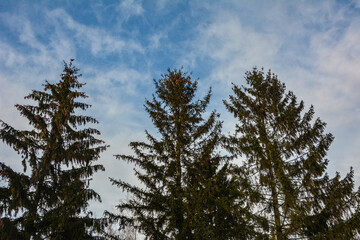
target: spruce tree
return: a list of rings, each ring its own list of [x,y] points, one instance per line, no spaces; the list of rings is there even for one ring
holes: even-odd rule
[[[0,171],[2,182],[0,190],[0,197],[1,201],[0,210],[1,217],[0,230],[1,239],[90,239],[95,238],[92,232],[101,230],[102,222],[98,219],[94,219],[91,211],[88,210],[89,200],[101,200],[99,195],[89,187],[91,176],[99,170],[104,170],[103,166],[95,163],[100,153],[106,149],[103,141],[98,139],[94,135],[100,135],[99,130],[84,126],[89,123],[94,124],[98,123],[96,119],[89,116],[78,115],[80,110],[84,111],[91,106],[76,100],[87,97],[84,92],[78,91],[84,86],[77,80],[81,75],[73,65],[72,60],[69,64],[65,63],[64,69],[59,82],[55,84],[46,81],[43,92],[34,90],[24,99],[31,99],[36,105],[16,105],[17,110],[28,120],[33,130],[18,130],[1,120],[0,136],[2,141],[14,149],[21,156],[24,169],[23,173],[14,171],[4,162],[0,162]]]
[[[247,85],[239,87],[233,84],[233,94],[228,101],[223,101],[226,107],[238,121],[235,134],[228,137],[226,147],[229,151],[235,155],[243,157],[243,161],[238,170],[238,174],[243,190],[249,198],[249,202],[258,221],[256,227],[260,233],[268,234],[268,239],[275,239],[280,240],[296,238],[305,239],[349,239],[357,234],[359,222],[359,192],[353,192],[353,177],[352,172],[342,181],[338,174],[334,179],[330,179],[325,172],[328,162],[325,157],[333,138],[332,134],[324,133],[326,124],[318,118],[314,120],[314,109],[312,105],[304,114],[304,101],[298,102],[296,96],[290,91],[286,93],[285,84],[281,83],[276,76],[270,72],[266,74],[262,71],[255,68],[251,72],[247,72],[245,77]]]
[[[320,189],[310,188],[313,193],[314,201],[312,201],[310,211],[304,216],[299,218],[297,223],[301,230],[302,235],[309,239],[316,240],[359,239],[360,237],[360,188],[356,191],[354,191],[354,173],[352,168],[345,178],[341,179],[339,173],[332,179],[326,175],[323,180],[323,185]]]
[[[117,220],[124,225],[133,225],[137,222],[138,229],[149,239],[245,239],[252,232],[246,222],[246,212],[243,208],[242,196],[236,179],[230,176],[232,169],[227,157],[220,155],[217,149],[221,143],[221,124],[218,120],[218,115],[214,110],[206,120],[203,116],[210,101],[211,91],[201,100],[194,100],[197,87],[197,81],[192,81],[190,75],[175,69],[162,76],[159,80],[154,80],[156,91],[151,101],[147,100],[145,104],[145,108],[158,132],[159,137],[155,137],[146,131],[147,142],[131,142],[130,145],[136,155],[117,155],[117,158],[134,163],[137,167],[134,173],[143,185],[137,187],[121,180],[111,179],[112,183],[116,185],[132,195],[132,199],[117,205],[120,214],[107,213],[113,220]]]

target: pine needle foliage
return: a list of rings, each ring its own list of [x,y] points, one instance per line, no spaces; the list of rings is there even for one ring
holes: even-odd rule
[[[338,172],[335,177],[331,179],[327,176],[324,177],[324,183],[319,192],[315,194],[315,201],[313,201],[311,211],[302,218],[300,218],[298,224],[301,228],[302,235],[311,240],[331,240],[344,239],[355,240],[360,239],[360,188],[356,191],[354,191],[354,172],[352,167],[350,171],[342,180]]]
[[[221,130],[221,123],[218,119],[219,115],[214,111],[210,113],[208,118],[203,117],[210,100],[211,89],[202,100],[194,100],[198,82],[191,80],[191,75],[176,69],[165,74],[158,80],[154,80],[156,91],[151,100],[146,100],[145,107],[160,137],[156,138],[146,131],[147,142],[131,142],[130,145],[136,155],[116,155],[117,158],[136,164],[135,174],[142,185],[138,186],[131,185],[121,180],[111,179],[112,183],[132,195],[131,199],[118,205],[119,215],[107,213],[113,220],[118,220],[120,224],[136,226],[149,239],[245,239],[251,230],[246,223],[246,211],[242,208],[243,204],[237,181],[229,175],[232,169],[227,157],[220,155],[217,149],[220,145],[222,139]]]
[[[32,130],[18,130],[1,120],[0,136],[2,141],[11,147],[21,156],[24,172],[16,172],[3,162],[0,163],[1,184],[0,193],[0,213],[2,217],[0,223],[0,234],[2,239],[96,239],[92,232],[101,230],[102,224],[101,220],[92,218],[92,212],[87,209],[89,200],[101,201],[100,196],[88,186],[93,174],[98,171],[104,171],[104,166],[94,163],[99,159],[99,154],[107,148],[103,141],[96,138],[100,133],[97,129],[86,127],[87,123],[96,124],[97,120],[89,116],[77,115],[78,111],[84,111],[91,106],[76,100],[88,97],[84,93],[78,90],[84,86],[77,80],[81,76],[72,61],[68,64],[64,62],[64,69],[59,83],[53,84],[46,81],[43,92],[34,90],[24,99],[29,99],[36,103],[35,105],[15,105],[20,114],[28,120]]]
[[[330,180],[325,171],[329,161],[325,157],[333,138],[332,134],[324,133],[326,124],[319,119],[314,119],[314,109],[312,105],[307,112],[304,112],[304,101],[298,102],[292,91],[286,92],[285,84],[281,83],[276,76],[270,72],[266,74],[261,70],[255,69],[246,73],[246,86],[233,85],[233,92],[228,101],[223,101],[227,109],[238,121],[235,133],[227,138],[226,148],[234,155],[242,156],[244,160],[238,170],[238,174],[252,210],[257,219],[256,227],[260,233],[267,235],[267,239],[354,239],[359,230],[359,192],[353,192],[353,175],[352,171],[342,181],[339,175]]]

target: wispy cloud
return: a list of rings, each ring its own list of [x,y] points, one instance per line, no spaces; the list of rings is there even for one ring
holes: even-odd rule
[[[349,121],[360,121],[359,108],[360,96],[357,91],[360,90],[360,48],[359,44],[360,38],[357,30],[360,26],[359,22],[354,22],[340,35],[342,36],[333,38],[333,28],[324,33],[319,34],[313,37],[311,44],[311,48],[316,58],[314,62],[316,66],[317,72],[320,76],[318,80],[320,85],[315,96],[323,101],[322,107],[335,113],[340,112],[346,113],[338,123],[339,125]]]
[[[349,165],[360,166],[353,149],[359,149],[359,138],[360,130],[358,126],[360,115],[359,95],[360,85],[359,36],[356,32],[359,27],[359,18],[346,3],[342,4],[335,2],[321,2],[309,5],[303,2],[295,2],[286,3],[279,1],[271,4],[258,2],[250,3],[238,2],[228,5],[223,3],[206,6],[206,10],[212,13],[197,26],[198,34],[192,39],[187,42],[193,51],[184,54],[183,61],[192,66],[198,67],[205,63],[211,66],[208,77],[218,93],[222,91],[221,97],[226,98],[230,88],[230,81],[239,84],[245,84],[243,78],[245,70],[249,70],[254,66],[271,68],[287,86],[289,90],[293,90],[299,99],[304,99],[307,106],[314,104],[317,116],[328,122],[328,131],[335,134],[336,139],[329,153],[330,163],[329,172],[334,174],[335,170],[343,173],[348,171]],[[229,114],[222,112],[225,123],[225,129],[231,131],[235,123]],[[338,161],[343,157],[348,161]],[[349,137],[351,141],[346,140],[345,135]],[[220,102],[217,98],[212,101]]]
[[[224,12],[219,14],[219,16],[212,22],[208,25],[202,26],[199,29],[199,38],[194,47],[197,49],[196,54],[198,56],[205,56],[211,58],[214,62],[219,63],[212,72],[212,78],[225,83],[229,83],[229,79],[237,79],[241,70],[248,69],[255,65],[262,66],[269,66],[274,60],[276,54],[281,46],[281,41],[279,37],[272,33],[260,33],[248,26],[244,26],[237,17]]]
[[[120,14],[119,18],[120,17],[123,20],[127,20],[132,16],[136,16],[144,14],[145,11],[142,6],[140,1],[130,0],[123,0],[125,1],[121,1],[119,5],[116,8],[116,9]]]
[[[105,30],[97,28],[89,27],[83,24],[74,21],[72,17],[66,13],[64,9],[56,9],[48,13],[48,17],[57,27],[61,31],[71,30],[70,34],[74,34],[71,38],[75,40],[77,44],[77,47],[86,48],[90,48],[92,55],[103,57],[109,54],[121,54],[124,52],[134,52],[132,51],[144,52],[143,48],[140,44],[133,40],[127,40],[123,39],[119,36],[113,35]]]

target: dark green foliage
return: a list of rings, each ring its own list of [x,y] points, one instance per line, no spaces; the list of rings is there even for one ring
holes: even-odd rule
[[[246,212],[243,208],[242,196],[236,179],[230,176],[232,169],[228,158],[221,156],[217,150],[221,141],[221,124],[217,119],[219,114],[212,112],[207,119],[202,118],[210,99],[211,91],[201,100],[193,101],[197,87],[197,81],[191,81],[191,77],[180,70],[168,71],[160,80],[154,80],[156,92],[151,101],[146,101],[145,108],[159,133],[160,139],[146,132],[148,142],[131,142],[130,146],[136,152],[134,156],[120,155],[116,157],[138,165],[135,173],[143,187],[130,185],[124,181],[111,179],[112,183],[132,194],[133,198],[125,203],[121,203],[117,206],[121,215],[107,213],[113,220],[117,220],[123,225],[138,225],[139,230],[145,234],[148,239],[246,239],[251,229],[247,227],[246,218]]]
[[[312,106],[307,112],[303,113],[304,107],[303,101],[298,102],[295,96],[292,92],[285,93],[285,85],[278,80],[277,76],[270,72],[266,74],[256,69],[246,73],[247,86],[233,86],[234,95],[230,96],[229,102],[224,101],[226,108],[240,121],[236,126],[236,133],[227,139],[227,149],[233,154],[243,156],[244,160],[238,171],[238,175],[241,180],[242,187],[249,197],[249,203],[258,220],[257,227],[259,232],[267,234],[269,239],[289,239],[298,237],[316,239],[352,239],[359,226],[359,193],[353,193],[352,173],[341,181],[339,175],[330,180],[325,172],[328,162],[324,157],[334,137],[330,134],[324,134],[325,124],[319,119],[313,120],[314,110]]]
[[[44,91],[34,91],[25,98],[33,100],[37,105],[15,105],[21,114],[28,120],[33,129],[28,131],[17,130],[1,120],[0,139],[21,155],[24,173],[17,173],[4,163],[0,163],[0,174],[3,181],[0,190],[0,213],[2,217],[0,224],[0,234],[2,239],[93,239],[93,230],[100,230],[102,226],[101,220],[92,218],[92,213],[87,209],[89,200],[101,200],[99,195],[93,190],[88,187],[92,174],[105,168],[101,165],[94,164],[100,153],[106,149],[102,141],[93,136],[101,134],[98,130],[91,128],[85,128],[86,123],[97,123],[96,119],[88,116],[76,115],[75,111],[84,110],[91,106],[75,100],[88,97],[83,92],[77,91],[85,84],[78,82],[78,70],[71,64],[66,64],[60,81],[54,85],[46,82]]]
[[[310,239],[319,240],[354,239],[360,239],[360,190],[354,192],[353,170],[351,170],[344,179],[340,179],[339,172],[333,179],[329,179],[326,175],[324,179],[325,183],[321,188],[321,192],[316,194],[316,201],[313,202],[311,212],[303,218],[300,224],[302,228],[304,235]]]

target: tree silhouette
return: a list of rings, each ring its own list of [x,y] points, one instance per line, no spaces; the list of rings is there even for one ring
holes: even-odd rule
[[[359,192],[353,192],[353,176],[352,172],[342,181],[338,174],[334,179],[330,179],[325,172],[328,162],[325,157],[333,138],[331,134],[324,134],[326,124],[319,119],[313,120],[314,110],[312,106],[303,114],[304,106],[303,100],[298,103],[296,96],[290,91],[286,93],[285,84],[281,83],[276,76],[269,71],[267,74],[255,68],[251,72],[247,72],[245,78],[248,85],[240,87],[233,85],[233,91],[234,95],[230,95],[229,101],[224,101],[225,106],[239,121],[236,127],[236,133],[228,137],[226,147],[231,153],[245,157],[243,163],[239,168],[238,176],[241,180],[242,188],[249,197],[249,202],[258,220],[257,227],[260,233],[268,233],[268,238],[282,240],[297,237],[316,239],[350,239],[359,231]]]
[[[117,220],[124,225],[132,225],[136,220],[139,224],[139,230],[145,234],[147,239],[243,239],[252,232],[246,222],[246,210],[242,208],[242,195],[238,187],[239,183],[230,175],[232,168],[228,158],[220,155],[217,149],[220,145],[222,137],[221,132],[221,122],[217,121],[218,115],[214,110],[206,120],[203,116],[210,101],[211,91],[201,100],[194,100],[197,87],[197,81],[192,81],[190,76],[180,70],[169,71],[158,80],[154,80],[156,91],[151,101],[147,100],[145,104],[145,108],[161,137],[157,138],[146,131],[148,142],[131,142],[130,146],[135,151],[135,156],[118,155],[117,158],[134,163],[139,167],[134,171],[143,186],[134,186],[120,180],[111,179],[112,183],[133,195],[133,199],[117,205],[120,215],[107,213],[113,220]]]
[[[0,224],[0,234],[3,239],[88,239],[97,238],[92,234],[96,230],[100,230],[102,226],[101,220],[92,218],[92,212],[87,209],[89,199],[100,201],[100,196],[88,186],[94,172],[105,170],[103,166],[95,163],[100,153],[107,149],[103,141],[93,137],[101,133],[96,129],[84,126],[89,123],[96,124],[97,120],[88,116],[78,115],[78,111],[86,109],[91,106],[76,99],[87,97],[84,92],[78,91],[84,84],[78,81],[79,75],[71,60],[69,64],[65,63],[61,79],[58,83],[52,84],[46,81],[43,92],[34,90],[24,99],[32,99],[36,105],[15,105],[21,114],[28,120],[33,130],[17,130],[1,120],[2,127],[0,133],[1,140],[14,149],[21,156],[24,169],[24,173],[16,172],[3,162],[0,163],[0,172],[3,183],[0,189],[0,212],[2,216]]]

